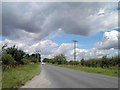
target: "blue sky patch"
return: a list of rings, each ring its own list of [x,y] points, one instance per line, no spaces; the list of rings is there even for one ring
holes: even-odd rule
[[[111,9],[114,11],[119,11],[120,9],[120,7],[115,7]]]
[[[65,43],[73,43],[72,40],[77,40],[79,45],[78,48],[85,49],[89,49],[94,47],[95,43],[96,43],[102,40],[103,36],[103,32],[100,32],[92,36],[88,37],[80,36],[81,35],[68,34],[64,34],[60,37],[52,39],[52,40],[60,45],[60,44]]]
[[[8,38],[4,36],[0,36],[0,41],[3,40],[7,39]]]

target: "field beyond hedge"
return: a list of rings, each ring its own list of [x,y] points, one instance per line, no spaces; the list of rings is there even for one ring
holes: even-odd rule
[[[31,79],[35,76],[39,74],[41,70],[40,65],[40,63],[36,63],[34,64],[30,64],[17,66],[16,68],[11,68],[7,70],[3,71],[2,76],[2,87],[3,89],[7,88],[11,89],[10,88],[12,89],[13,88],[19,88],[20,86],[25,84],[25,82]]]

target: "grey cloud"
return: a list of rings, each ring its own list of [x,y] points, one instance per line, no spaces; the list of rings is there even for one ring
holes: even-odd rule
[[[45,3],[25,3],[20,2],[22,3],[3,3],[2,10],[2,15],[3,23],[2,21],[3,31],[3,36],[8,36],[8,37],[13,39],[18,38],[18,39],[21,37],[17,37],[20,33],[21,34],[19,30],[24,30],[24,31],[37,34],[37,36],[33,38],[36,39],[41,39],[45,37],[50,34],[50,33],[59,29],[60,27],[66,33],[72,34],[76,34],[85,36],[89,36],[103,29],[110,29],[115,27],[116,23],[116,21],[110,28],[109,25],[113,23],[109,20],[112,16],[113,15],[109,15],[109,19],[107,15],[99,18],[97,14],[98,13],[100,9],[108,9],[113,8],[110,6],[115,6],[118,4],[116,3],[96,3],[92,2],[86,3],[71,2],[67,3],[53,3],[49,2]],[[104,20],[108,21],[108,23],[106,27],[102,21]],[[16,38],[15,36],[13,38],[13,31],[15,35],[16,34]],[[115,13],[112,14],[116,15]],[[110,9],[109,12],[111,12]]]
[[[34,32],[42,30],[38,27],[40,26],[34,25],[36,24],[34,20],[33,19],[32,14],[31,17],[29,12],[28,12],[23,12],[19,11],[25,8],[23,7],[22,6],[18,8],[16,4],[15,6],[16,3],[3,3],[3,14],[2,12],[3,16],[2,14],[3,23],[2,21],[3,29],[3,35],[7,33],[5,32],[9,32],[11,30],[11,31],[13,30],[9,27],[15,28],[14,29],[18,28],[16,29],[23,29],[30,32],[34,31]],[[9,30],[5,28],[8,27],[11,29],[9,31],[7,31]],[[29,14],[27,15],[26,13],[27,13]]]

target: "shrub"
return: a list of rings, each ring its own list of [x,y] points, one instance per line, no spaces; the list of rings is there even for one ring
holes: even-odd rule
[[[85,61],[83,57],[81,60],[81,65],[84,66],[85,65]]]
[[[82,66],[95,67],[108,68],[115,66],[118,66],[119,65],[119,61],[120,57],[118,56],[113,57],[111,58],[107,58],[107,56],[103,56],[102,58],[96,59],[90,59],[85,61],[84,59],[81,60],[81,64]]]
[[[25,52],[21,50],[19,50],[18,47],[17,49],[15,45],[12,47],[7,48],[5,52],[8,54],[10,54],[14,59],[17,63],[18,64],[20,64],[22,58],[23,60],[25,53]]]
[[[79,65],[81,63],[78,61],[69,61],[68,64],[73,65]]]
[[[31,62],[36,63],[38,62],[38,59],[36,58],[31,58]]]
[[[43,62],[47,62],[50,63],[51,61],[51,59],[45,58],[44,57]]]
[[[21,64],[28,64],[32,61],[30,59],[24,58],[21,60]]]
[[[13,57],[9,54],[3,54],[2,59],[3,65],[15,65],[16,62]]]
[[[51,63],[54,64],[67,64],[67,62],[66,57],[62,54],[57,56],[56,56],[52,59]]]

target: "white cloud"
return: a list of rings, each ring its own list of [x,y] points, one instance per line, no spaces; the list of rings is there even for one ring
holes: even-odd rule
[[[8,44],[7,45],[7,47],[11,47],[11,46],[15,45],[20,49],[24,49],[24,47],[25,47],[27,43],[26,44],[22,42],[10,40],[8,39],[3,40],[5,41],[0,41],[0,45]]]
[[[64,43],[62,44],[55,50],[53,52],[55,55],[62,54],[66,55],[72,48],[73,50],[73,44],[69,43]]]
[[[43,58],[52,58],[57,55],[62,54],[66,56],[68,60],[73,60],[74,57],[73,56],[74,51],[73,48],[73,44],[69,43],[64,43],[59,46],[58,45],[58,44],[50,40],[45,40],[35,43],[31,45],[29,44],[31,43],[23,43],[11,40],[5,39],[7,40],[1,41],[0,40],[0,44],[3,44],[8,43],[8,47],[10,47],[14,45],[15,45],[20,49],[21,49],[30,54],[35,53],[37,51],[42,51],[40,52],[43,60]],[[89,49],[82,49],[76,48],[76,50],[77,60],[81,60],[81,58],[89,59],[90,58],[96,58],[104,56],[102,55],[113,56],[118,54],[118,50],[113,48],[106,50],[100,50],[95,48]]]
[[[105,55],[110,56],[108,57],[114,56],[118,54],[118,50],[113,48],[106,50],[100,50],[95,48],[89,49],[79,49],[77,48],[76,50],[77,54],[76,52],[77,58],[77,60],[81,60],[83,58],[87,59],[94,58],[99,58]],[[71,50],[71,53],[68,54],[68,59],[73,60],[73,52],[75,51]],[[69,52],[69,51],[68,50],[68,52]]]
[[[47,55],[51,53],[52,48],[54,48],[58,45],[56,43],[50,40],[46,40],[42,41],[32,44],[30,43],[32,42],[25,42],[27,41],[23,42],[17,41],[5,39],[4,41],[0,41],[1,46],[3,43],[3,45],[7,43],[8,47],[10,47],[14,45],[15,45],[20,49],[21,49],[30,54],[35,53],[37,51],[41,51],[42,54],[46,55],[47,53]]]
[[[96,48],[86,49],[82,49],[76,48],[76,54],[77,58],[76,56],[77,60],[81,60],[83,58],[87,59],[92,58],[98,58],[103,56],[104,55],[110,56],[108,57],[114,56],[118,54],[118,50],[113,48],[105,50],[100,50]],[[54,49],[54,51],[51,56],[54,57],[56,55],[60,54],[64,54],[67,58],[69,60],[73,60],[74,58],[74,53],[73,44],[70,44],[66,43],[68,44],[62,43],[64,44],[61,44],[58,48]]]
[[[52,53],[52,49],[58,46],[58,44],[50,40],[44,40],[42,41],[41,41],[37,43],[32,45],[31,48],[33,48],[33,50],[40,50],[41,52],[41,54],[46,55],[48,55]]]
[[[107,32],[105,32],[103,36],[103,40],[97,43],[97,47],[100,49],[108,49],[113,48],[118,49],[118,34],[119,32],[114,30],[113,31]]]

